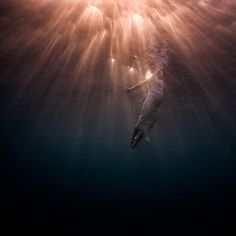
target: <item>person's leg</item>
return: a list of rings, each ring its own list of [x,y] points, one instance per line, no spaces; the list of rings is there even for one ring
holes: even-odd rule
[[[154,93],[149,93],[145,100],[141,109],[140,114],[133,133],[130,146],[134,149],[140,141],[141,141],[145,136],[148,141],[149,139],[148,134],[149,132],[156,122],[158,115],[158,108],[160,107],[161,103],[162,96],[158,94]]]
[[[138,144],[144,137],[144,135],[142,131],[137,128],[134,128],[134,130],[133,134],[131,138],[130,147],[134,149]]]

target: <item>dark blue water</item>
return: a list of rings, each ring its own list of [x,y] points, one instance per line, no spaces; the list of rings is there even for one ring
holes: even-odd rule
[[[27,48],[17,51],[1,47],[0,66],[0,130],[1,152],[0,176],[1,182],[1,212],[4,219],[2,223],[9,230],[20,230],[55,234],[60,231],[66,235],[80,231],[81,227],[89,229],[105,228],[120,229],[126,226],[133,230],[141,228],[160,230],[190,229],[190,236],[198,229],[204,228],[220,231],[234,225],[236,205],[235,183],[236,179],[235,169],[236,163],[235,137],[236,133],[235,118],[235,39],[228,38],[228,43],[219,40],[219,44],[225,51],[224,58],[219,58],[220,69],[209,66],[211,70],[202,72],[196,69],[194,74],[189,71],[181,60],[174,59],[169,69],[170,75],[166,77],[167,86],[158,121],[151,134],[151,143],[142,143],[134,150],[129,149],[129,139],[140,108],[137,102],[140,98],[138,93],[128,97],[121,93],[122,85],[117,83],[115,88],[106,72],[102,60],[95,70],[76,79],[72,70],[73,64],[63,67],[53,65],[54,55],[33,74],[39,55],[42,42],[38,42],[38,47]],[[7,20],[7,3],[1,14],[6,15],[4,30],[5,34],[0,38],[4,45],[14,39],[14,30],[8,31],[8,22],[14,23],[11,17]],[[201,68],[201,63],[208,63],[204,60],[195,68]]]
[[[68,97],[65,91],[65,87],[61,88],[52,96],[46,96],[46,88],[33,88],[19,98],[21,103],[7,103],[14,97],[15,87],[5,81],[3,94],[1,95],[3,108],[1,120],[1,150],[3,161],[1,165],[1,192],[2,198],[1,205],[7,224],[23,227],[43,230],[47,227],[68,232],[79,230],[81,225],[91,225],[101,226],[113,225],[138,227],[143,226],[166,225],[173,224],[179,227],[194,224],[207,225],[211,228],[220,229],[224,226],[223,222],[232,223],[231,215],[235,210],[235,196],[234,192],[235,182],[235,126],[232,120],[234,116],[233,109],[230,105],[226,108],[224,103],[216,103],[211,105],[203,99],[194,100],[183,102],[179,96],[174,103],[170,97],[163,102],[158,122],[151,134],[151,143],[143,143],[135,150],[129,149],[129,139],[133,125],[138,113],[138,106],[134,105],[132,112],[133,117],[127,117],[126,109],[122,108],[125,101],[135,105],[133,100],[126,97],[115,98],[114,107],[106,107],[107,97],[102,95],[103,91],[90,99],[90,103],[85,105],[80,101],[76,92]]]

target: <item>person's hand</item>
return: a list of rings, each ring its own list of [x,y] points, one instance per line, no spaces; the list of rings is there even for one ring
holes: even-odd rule
[[[123,90],[124,91],[122,92],[127,94],[131,92],[133,90],[130,88],[126,88]]]

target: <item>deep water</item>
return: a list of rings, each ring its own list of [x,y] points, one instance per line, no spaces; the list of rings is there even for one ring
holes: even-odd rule
[[[1,31],[5,33],[0,36],[0,141],[1,145],[0,186],[2,225],[9,231],[37,232],[43,235],[61,233],[68,234],[78,232],[83,228],[92,230],[113,228],[113,232],[126,226],[133,230],[141,228],[159,230],[190,229],[190,236],[198,229],[224,231],[235,224],[236,203],[235,184],[236,151],[235,146],[236,131],[235,68],[235,33],[231,32],[226,38],[212,36],[224,51],[216,60],[221,67],[217,68],[216,64],[208,64],[208,55],[203,55],[195,60],[198,65],[193,72],[186,68],[186,62],[174,58],[168,70],[172,73],[166,77],[167,86],[158,121],[151,133],[151,143],[143,142],[135,150],[129,149],[129,141],[140,107],[137,102],[140,98],[139,93],[128,96],[122,94],[122,85],[118,83],[115,89],[104,67],[104,57],[94,70],[77,78],[73,72],[74,60],[63,68],[60,63],[55,65],[55,55],[60,55],[61,47],[54,49],[57,53],[49,56],[47,60],[35,69],[41,54],[44,42],[29,46],[14,45],[14,40],[21,37],[21,30],[29,30],[27,24],[20,20],[15,23],[14,19],[16,0],[12,6],[5,0],[1,10]],[[26,7],[26,23],[29,19],[31,11]],[[36,28],[41,26],[40,18],[34,23]],[[9,44],[9,48],[2,47]]]
[[[68,97],[66,94],[55,95],[53,100],[45,100],[45,90],[36,88],[37,93],[22,96],[20,105],[9,107],[7,102],[10,96],[14,97],[15,88],[6,82],[1,97],[4,111],[1,117],[1,153],[2,158],[1,171],[1,205],[6,223],[23,227],[42,230],[47,227],[68,232],[79,230],[80,225],[127,225],[135,228],[141,225],[169,225],[171,222],[179,227],[196,223],[207,224],[214,228],[221,228],[223,221],[229,224],[234,220],[231,216],[235,211],[235,196],[234,192],[235,184],[235,126],[231,119],[234,114],[229,105],[227,115],[222,104],[217,104],[213,107],[203,100],[192,105],[188,103],[178,102],[172,107],[168,98],[163,104],[158,122],[151,134],[151,143],[141,143],[136,150],[129,149],[129,139],[138,109],[134,110],[132,119],[129,123],[119,98],[114,109],[110,109],[102,105],[104,102],[100,95],[90,104],[86,114],[80,114],[80,104],[75,93],[70,98],[66,105],[62,106]]]

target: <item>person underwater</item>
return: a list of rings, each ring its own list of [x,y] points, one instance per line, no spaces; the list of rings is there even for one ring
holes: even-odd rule
[[[148,94],[144,97],[138,118],[133,131],[130,142],[130,147],[135,149],[138,144],[143,140],[150,141],[149,134],[152,129],[156,123],[159,113],[159,109],[162,103],[164,92],[164,74],[163,72],[168,62],[168,45],[166,41],[156,42],[152,37],[149,41],[146,54],[150,65],[151,65],[153,72],[147,72],[146,79],[139,83],[134,86],[125,89],[124,92],[129,93],[137,89],[138,89],[147,84],[149,85],[149,89]]]

